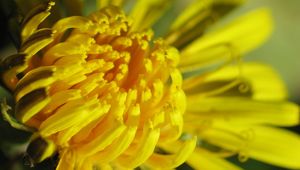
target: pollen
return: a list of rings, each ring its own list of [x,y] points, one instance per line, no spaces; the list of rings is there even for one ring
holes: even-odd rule
[[[49,10],[54,4],[50,3],[43,11],[36,9],[23,25],[22,40],[22,45],[18,54],[10,56],[4,59],[5,70],[2,76],[3,83],[14,92],[16,105],[15,117],[22,123],[29,127],[37,129],[37,133],[43,138],[52,141],[55,145],[60,158],[57,169],[73,168],[82,169],[89,167],[102,167],[109,166],[117,168],[135,168],[141,166],[152,168],[165,166],[169,168],[176,167],[186,161],[196,144],[196,138],[191,138],[175,153],[162,154],[160,146],[179,139],[182,134],[183,122],[183,115],[186,105],[185,93],[182,89],[182,78],[177,66],[179,62],[179,54],[176,48],[166,44],[163,39],[153,40],[153,30],[133,31],[132,26],[134,21],[129,18],[117,7],[109,6],[87,16],[74,16],[61,19],[50,28],[37,29],[39,25],[49,14]]]

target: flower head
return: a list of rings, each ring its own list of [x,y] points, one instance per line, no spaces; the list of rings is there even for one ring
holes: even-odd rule
[[[43,4],[34,9],[23,19],[21,35],[22,44],[18,54],[6,57],[2,62],[3,69],[2,80],[15,96],[15,122],[35,130],[28,152],[34,162],[40,162],[57,152],[59,156],[58,170],[63,169],[123,168],[132,169],[137,167],[156,169],[175,168],[185,162],[198,169],[239,169],[220,158],[237,153],[242,161],[248,156],[282,166],[297,168],[299,164],[287,159],[280,160],[280,156],[288,156],[283,152],[276,150],[272,154],[267,153],[279,146],[288,147],[278,142],[266,147],[266,142],[284,137],[295,144],[300,144],[299,136],[267,125],[289,126],[298,124],[298,107],[282,100],[286,95],[283,85],[275,73],[268,67],[257,64],[241,64],[240,56],[258,45],[265,40],[271,30],[269,13],[264,9],[253,12],[221,30],[203,35],[206,27],[228,11],[227,7],[236,6],[241,1],[195,1],[174,23],[166,37],[153,40],[153,32],[150,28],[166,6],[166,2],[141,0],[137,2],[128,17],[118,5],[123,1],[113,1],[111,5],[105,3],[101,9],[86,16],[73,16],[60,19],[50,28],[39,28],[40,24],[47,18],[54,3]],[[220,68],[201,74],[195,74],[183,80],[182,75],[216,62],[226,61]],[[8,109],[3,104],[2,111],[11,123],[14,119],[6,113]],[[40,153],[36,149],[40,143],[50,145]],[[162,10],[151,9],[160,6]],[[237,63],[231,66],[227,62]]]

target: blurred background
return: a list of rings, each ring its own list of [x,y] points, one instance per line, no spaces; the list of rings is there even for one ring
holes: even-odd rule
[[[259,7],[267,7],[271,9],[274,19],[274,32],[270,39],[264,45],[248,54],[245,60],[260,61],[272,65],[278,72],[286,83],[290,96],[290,100],[300,104],[300,34],[300,0],[248,0],[247,3],[234,11],[217,24],[221,25],[246,12]],[[18,149],[22,150],[25,146],[21,144],[28,139],[28,135],[15,130],[4,130],[7,128],[7,124],[1,120],[0,121],[0,146],[0,170],[8,170],[13,169],[15,170],[22,169],[22,164],[20,164],[22,158],[16,156],[15,160],[7,159],[7,156],[18,152]],[[6,24],[6,18],[1,10],[0,23],[1,25],[0,30],[0,57],[12,54],[16,51],[11,40],[8,36],[7,29],[4,25]],[[267,165],[253,160],[249,160],[245,163],[241,163],[235,158],[231,158],[230,160],[238,164],[248,170],[284,170],[284,169]],[[0,94],[1,98],[9,95],[4,89],[0,87]],[[10,143],[17,143],[20,145],[16,148],[12,148]],[[300,127],[295,127],[290,129],[300,133]],[[9,166],[15,161],[14,167]],[[173,13],[180,12],[172,9]],[[181,4],[188,1],[182,0]],[[164,24],[168,24],[170,22],[164,22]],[[13,138],[11,134],[16,134]]]

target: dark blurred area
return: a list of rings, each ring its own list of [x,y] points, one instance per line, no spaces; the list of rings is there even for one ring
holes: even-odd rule
[[[11,41],[8,33],[8,27],[7,29],[8,23],[8,19],[6,15],[3,10],[0,10],[0,25],[1,23],[0,32],[1,30],[0,35],[0,40],[1,38],[0,45],[0,49],[1,51],[6,47],[10,45],[11,45]],[[0,8],[3,8],[2,3],[1,5],[2,7]]]

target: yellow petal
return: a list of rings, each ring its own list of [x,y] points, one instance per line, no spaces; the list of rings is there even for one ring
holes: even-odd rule
[[[205,54],[211,55],[210,58],[211,61],[216,61],[220,60],[220,56],[224,58],[224,57],[228,56],[228,50],[222,50],[226,53],[222,55],[218,52],[217,55],[212,56],[212,55],[206,52],[208,49],[212,50],[215,48],[220,48],[220,46],[227,46],[232,52],[231,58],[238,57],[246,53],[255,48],[264,42],[270,34],[272,29],[272,23],[269,11],[266,9],[259,9],[241,17],[231,24],[219,30],[201,37],[190,44],[184,49],[182,51],[181,56],[185,59],[180,61],[180,67],[185,67],[191,65],[196,64],[200,65],[203,57],[207,58],[202,65],[203,66],[208,63],[208,58]],[[204,52],[202,57],[202,53],[203,49]]]
[[[86,170],[90,170],[95,169],[95,164],[91,161],[93,160],[88,159],[85,159],[79,158],[79,162],[80,162],[76,167],[75,169]]]
[[[129,151],[129,154],[125,154],[118,158],[117,161],[120,164],[125,167],[131,168],[135,168],[143,163],[150,157],[154,150],[158,140],[160,132],[158,128],[153,129],[151,121],[149,122],[144,125],[143,132],[141,138],[138,142],[134,148],[129,148],[128,153]]]
[[[138,106],[134,107],[129,111],[129,116],[126,123],[128,124],[128,126],[124,132],[119,138],[114,141],[107,147],[103,151],[99,152],[94,155],[93,155],[91,159],[95,161],[93,162],[102,162],[100,163],[110,162],[112,161],[122,154],[129,146],[132,142],[136,134],[138,122],[139,120],[139,114],[140,110]]]
[[[102,170],[114,170],[114,168],[109,164],[96,164],[92,167],[95,169],[95,167]]]
[[[95,161],[93,162],[103,162],[101,163],[109,162],[113,161],[115,159],[125,151],[129,146],[133,140],[135,136],[136,130],[138,128],[134,127],[128,127],[121,136],[110,145],[103,151],[95,154],[96,155],[93,155],[91,159]]]
[[[57,150],[57,149],[56,145],[53,143],[54,142],[48,139],[44,139],[43,138],[44,142],[48,143],[46,145],[46,147],[43,152],[39,159],[40,162],[44,161],[45,159],[49,158],[55,154]]]
[[[146,164],[154,169],[169,169],[178,167],[180,165],[186,161],[186,160],[194,150],[196,145],[197,139],[196,137],[195,137],[191,139],[184,142],[184,143],[179,149],[176,153],[172,154],[165,155],[154,153],[146,162]],[[168,143],[169,145],[173,145],[173,143]]]
[[[65,56],[75,55],[82,54],[83,58],[84,57],[86,56],[84,55],[89,49],[92,43],[94,43],[94,40],[90,37],[86,35],[78,35],[80,36],[74,35],[76,36],[70,36],[67,41],[57,44],[52,47],[44,54],[43,59],[43,63],[47,64],[45,65],[50,65],[52,64],[59,59]],[[69,50],[64,50],[67,49]]]
[[[195,169],[200,170],[241,170],[241,168],[239,168],[230,163],[222,158],[219,158],[215,155],[201,148],[197,147],[190,155],[187,160],[187,163]],[[181,141],[176,141],[169,144],[167,143],[163,145],[162,144],[162,148],[168,152],[172,153],[176,153],[177,151],[185,145],[185,143]],[[194,137],[192,140],[195,139]]]
[[[47,93],[48,93],[46,89],[44,88],[38,88],[40,89],[36,89],[25,95],[19,100],[17,101],[15,109],[15,115],[17,119],[23,123],[27,122],[28,120],[38,113],[50,102],[50,98]]]
[[[15,88],[19,80],[16,75],[19,73],[18,70],[23,70],[25,64],[25,68],[27,66],[26,59],[26,54],[22,53],[17,53],[19,54],[9,55],[11,56],[2,57],[0,62],[1,74],[1,80],[3,84],[4,85],[9,89],[13,91]]]
[[[52,36],[55,38],[55,41],[53,42],[57,43],[61,41],[65,32],[66,31],[70,29],[74,29],[78,31],[83,31],[89,34],[89,35],[93,35],[97,32],[97,28],[92,26],[94,25],[93,24],[91,20],[85,17],[79,16],[73,16],[69,17],[61,19],[55,23],[52,28],[55,32],[56,33]]]
[[[234,59],[236,57],[229,44],[223,43],[225,44],[218,44],[202,49],[198,52],[188,57],[188,61],[182,61],[179,65],[179,69],[183,72],[191,72],[200,68],[203,67],[213,64],[217,63],[217,64],[221,63],[221,64],[226,62],[224,61],[230,61]]]
[[[33,57],[40,51],[48,45],[53,41],[53,34],[54,32],[50,29],[41,29],[37,31],[30,35],[28,35],[28,38],[22,44],[20,50],[21,52],[26,54],[25,61],[22,66],[18,67],[17,66],[16,72],[19,73],[24,71],[30,64]]]
[[[94,99],[87,102],[83,99],[79,99],[70,102],[59,108],[56,113],[47,118],[41,125],[40,128],[40,134],[43,136],[48,136],[71,127],[77,124],[89,116],[90,111],[94,110],[95,108],[99,107],[99,103],[98,99]]]
[[[23,42],[21,46],[20,51],[25,53],[27,54],[26,59],[27,63],[31,57],[32,58],[37,52],[38,52],[48,45],[53,41],[53,35],[55,31],[53,31],[50,29],[44,28],[46,29],[40,29],[34,32],[33,34],[29,35],[27,39]]]
[[[110,106],[102,103],[103,104],[98,104],[94,106],[90,106],[93,107],[93,108],[89,110],[89,112],[85,118],[83,117],[82,116],[81,121],[79,121],[71,127],[58,133],[57,138],[57,144],[61,146],[67,146],[70,139],[82,129],[88,125],[89,125],[89,123],[93,122],[93,121],[101,119],[102,116],[109,110]]]
[[[240,65],[227,66],[213,72],[197,76],[192,77],[184,80],[183,89],[189,94],[197,96],[204,95],[212,94],[211,92],[219,90],[218,95],[228,95],[243,96],[247,96],[251,97],[256,100],[281,100],[286,98],[287,92],[284,84],[277,73],[270,67],[266,65],[255,63],[244,63]],[[228,86],[228,89],[224,89],[225,86]],[[220,90],[222,88],[225,90]]]
[[[293,103],[285,102],[269,102],[257,101],[245,98],[231,97],[212,97],[214,98],[194,99],[188,100],[187,114],[185,116],[185,123],[191,122],[200,123],[200,120],[212,121],[217,120],[223,120],[229,123],[246,124],[250,124],[265,123],[274,125],[285,126],[291,126],[299,124],[299,107]]]
[[[75,168],[76,157],[74,153],[75,152],[65,150],[64,151],[63,150],[61,154],[60,152],[60,157],[59,162],[56,168],[56,170],[74,170]]]
[[[175,30],[180,28],[186,24],[192,17],[198,14],[210,5],[212,4],[212,0],[205,0],[203,1],[194,1],[193,3],[189,4],[189,6],[184,9],[181,13],[176,19],[172,25],[171,28],[171,30]]]
[[[241,4],[244,0],[203,0],[199,1],[195,0],[188,5],[175,21],[171,27],[170,32],[166,38],[167,43],[171,44],[179,49],[182,49],[191,42],[204,34],[209,27],[219,19]]]
[[[47,4],[41,4],[37,6],[28,13],[24,20],[22,24],[22,31],[21,33],[22,41],[24,41],[33,33],[34,33],[40,24],[41,23],[50,15],[50,12],[49,12],[51,8],[55,3],[52,1],[51,1]]]
[[[171,3],[172,0],[167,1],[155,0],[138,0],[135,5],[131,11],[130,15],[134,20],[132,28],[132,31],[141,30],[151,27],[154,22],[160,17],[165,10],[172,2]]]
[[[234,165],[228,161],[222,158],[220,158],[213,154],[201,148],[196,148],[195,150],[188,159],[187,162],[189,165],[195,169],[200,170],[241,170],[243,169]]]
[[[56,93],[51,96],[51,100],[43,110],[43,114],[47,114],[51,113],[59,107],[68,102],[72,100],[75,100],[81,98],[82,96],[79,89],[72,89],[68,90],[59,92]]]
[[[22,97],[31,92],[34,90],[41,88],[49,87],[56,79],[53,75],[55,74],[53,73],[57,70],[55,67],[49,66],[51,67],[40,67],[38,68],[28,72],[18,83],[14,92],[16,101],[20,100]]]
[[[173,107],[174,106],[166,106],[165,114],[166,118],[165,126],[161,128],[163,129],[161,131],[160,142],[162,142],[173,141],[179,138],[182,133],[183,122],[182,113],[178,109]]]
[[[77,148],[77,151],[80,155],[85,156],[91,156],[96,153],[100,151],[101,151],[108,146],[114,141],[125,131],[126,127],[126,126],[117,120],[116,121],[113,117],[109,117],[105,122],[101,122],[98,126],[93,129],[94,135],[91,135],[85,140],[90,142],[84,144]]]
[[[293,133],[286,130],[271,127],[263,126],[243,126],[231,125],[227,123],[221,122],[215,122],[212,127],[202,131],[198,131],[200,136],[206,140],[211,143],[229,150],[236,151],[240,153],[240,158],[244,159],[249,157],[279,166],[295,169],[300,169],[300,160],[299,156],[300,150],[300,137],[296,134]]]

